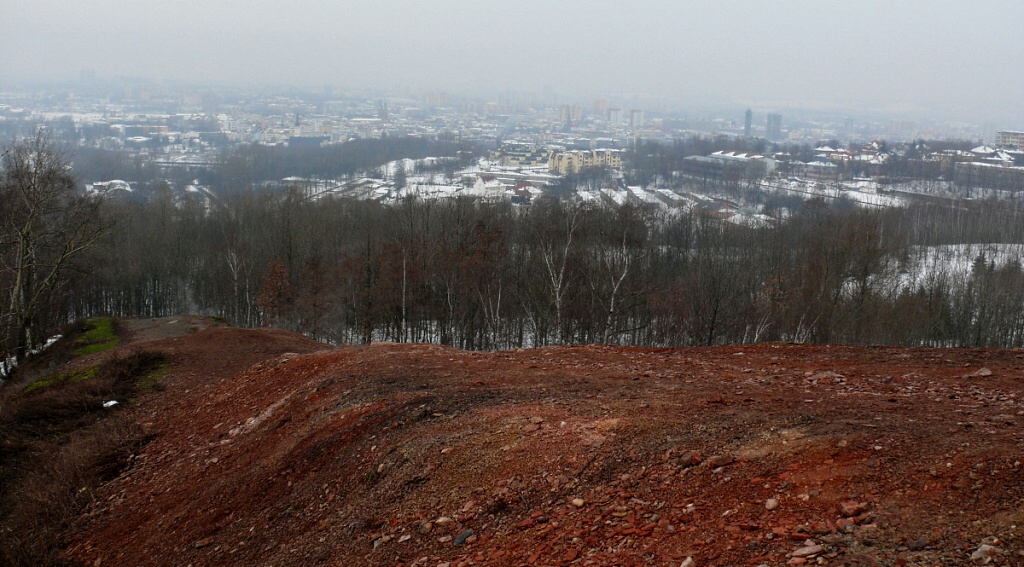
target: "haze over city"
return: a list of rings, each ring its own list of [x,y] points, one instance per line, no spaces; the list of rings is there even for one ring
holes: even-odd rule
[[[0,28],[0,90],[24,84],[74,81],[87,69],[100,80],[132,78],[162,82],[253,85],[331,86],[342,89],[421,90],[435,89],[486,95],[504,91],[556,91],[562,98],[629,97],[687,108],[735,106],[778,111],[805,109],[944,120],[989,121],[1008,128],[1021,125],[1024,76],[1014,70],[1024,46],[1024,4],[1008,0],[977,2],[857,2],[853,3],[775,2],[551,2],[395,1],[368,3],[326,3],[304,0],[288,3],[226,1],[157,3],[102,0],[86,3],[58,0],[8,2]]]

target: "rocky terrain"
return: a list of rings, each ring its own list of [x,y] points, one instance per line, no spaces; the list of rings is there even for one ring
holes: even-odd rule
[[[213,327],[176,332],[162,321],[125,327],[135,339],[120,347],[160,352],[171,364],[158,389],[118,406],[142,427],[147,439],[118,477],[102,486],[75,528],[66,557],[91,566],[180,565],[555,566],[921,565],[1024,565],[1024,470],[1022,450],[1024,351],[871,348],[774,344],[752,346],[651,350],[590,345],[502,352],[465,352],[432,345],[381,344],[333,349],[281,331]]]

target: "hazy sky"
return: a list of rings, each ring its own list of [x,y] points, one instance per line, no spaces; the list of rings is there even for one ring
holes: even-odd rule
[[[884,110],[966,119],[1020,120],[1024,113],[1024,6],[1020,0],[828,1],[512,0],[348,0],[344,1],[182,0],[0,0],[0,87],[8,80],[74,80],[82,69],[95,69],[98,79],[132,76],[172,81],[231,82],[419,89],[496,93],[508,90],[540,92],[547,85],[566,97],[614,97],[628,93],[694,103],[736,103],[762,109],[808,106]],[[999,127],[1024,129],[1024,124],[995,124]]]

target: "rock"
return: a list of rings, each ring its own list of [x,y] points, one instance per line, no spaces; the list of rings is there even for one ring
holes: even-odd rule
[[[993,375],[993,371],[992,371],[986,367],[982,367],[977,371],[973,373],[968,375],[968,377],[989,377]]]
[[[453,523],[454,520],[451,518],[446,516],[442,516],[437,518],[433,523],[439,526],[444,526]]]
[[[535,416],[530,418],[530,420],[529,420],[531,424],[540,424],[544,422],[544,418]]]
[[[531,424],[524,425],[521,430],[525,433],[530,433],[538,431],[541,427],[537,424],[535,424],[531,423]]]
[[[681,454],[678,459],[678,464],[683,467],[690,467],[699,464],[702,460],[700,455],[697,451],[689,450]]]
[[[195,544],[195,548],[199,549],[200,548],[206,547],[210,545],[214,542],[214,537],[207,537],[197,541]]]
[[[779,500],[775,498],[768,498],[765,503],[765,509],[770,511],[778,508],[779,504]]]
[[[717,455],[709,458],[707,462],[708,466],[712,468],[712,469],[726,466],[731,464],[735,462],[735,460],[732,456],[724,455]]]
[[[400,536],[398,540],[398,543],[403,543],[409,540],[413,537],[409,534],[405,534],[401,536]]]
[[[579,498],[574,498],[571,502],[573,506],[577,507],[578,508],[582,507],[585,505],[585,501],[583,499]]]
[[[787,565],[802,565],[807,563],[807,559],[802,557],[792,557],[787,563]]]
[[[682,563],[679,567],[695,567],[696,564],[692,557],[687,557]]]
[[[473,529],[466,529],[457,536],[455,538],[453,541],[453,546],[460,546],[468,540],[473,534]]]
[[[860,515],[868,510],[869,506],[867,503],[859,503],[855,501],[845,501],[840,504],[840,511],[841,515],[848,518]]]
[[[824,550],[823,546],[816,544],[799,548],[791,553],[792,557],[804,558],[812,556],[819,554]]]
[[[423,535],[427,534],[431,532],[433,528],[433,523],[429,522],[422,522],[418,528],[418,532]]]
[[[816,381],[827,380],[835,382],[841,382],[845,381],[845,377],[841,374],[835,372],[829,371],[823,371],[814,374],[809,377],[808,380],[816,382]]]
[[[842,518],[837,520],[835,524],[838,530],[846,532],[852,532],[855,527],[856,527],[857,523],[855,520],[848,518]]]
[[[971,556],[971,560],[976,563],[983,564],[988,564],[993,561],[995,557],[1002,555],[1002,550],[993,546],[986,544],[982,544]]]
[[[388,535],[385,535],[373,541],[373,548],[375,549],[380,546],[392,540],[392,536]]]
[[[530,518],[528,518],[518,523],[517,526],[518,529],[528,529],[536,525],[536,521]]]

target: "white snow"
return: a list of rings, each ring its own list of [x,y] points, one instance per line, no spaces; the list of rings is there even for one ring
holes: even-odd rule
[[[986,264],[991,263],[998,268],[1004,266],[1012,261],[1022,261],[1024,257],[1024,244],[1011,244],[983,243],[981,244],[957,244],[930,246],[914,246],[905,251],[909,264],[900,275],[900,288],[906,290],[935,278],[947,278],[955,282],[963,282],[970,276],[975,260],[983,254]]]
[[[0,382],[11,373],[18,364],[18,360],[13,354],[0,360]],[[63,337],[59,334],[51,337],[42,345],[35,348],[29,351],[29,356],[38,354],[50,347]]]

